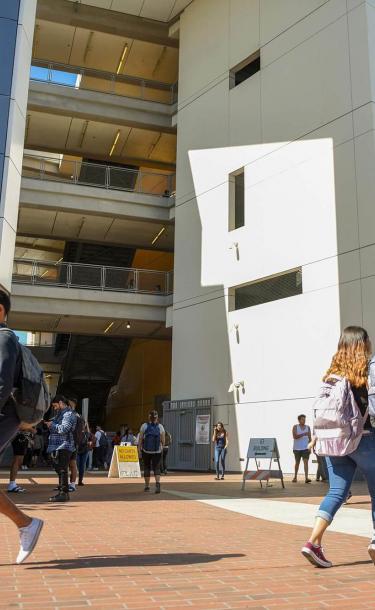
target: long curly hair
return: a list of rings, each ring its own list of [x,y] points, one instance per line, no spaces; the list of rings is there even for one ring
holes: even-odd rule
[[[324,382],[333,374],[346,377],[351,385],[355,387],[359,387],[367,385],[368,377],[368,365],[371,352],[371,343],[367,331],[361,327],[353,326],[349,326],[342,331],[339,342],[337,351],[334,355],[330,366],[323,379]]]

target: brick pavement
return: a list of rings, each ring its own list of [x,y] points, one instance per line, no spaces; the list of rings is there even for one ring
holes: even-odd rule
[[[17,531],[0,517],[0,608],[18,608],[22,610],[60,610],[77,608],[153,610],[250,608],[254,610],[272,610],[276,608],[292,610],[338,608],[359,610],[375,607],[374,583],[375,569],[366,552],[367,539],[329,532],[325,541],[336,567],[329,570],[314,569],[298,553],[309,531],[305,528],[264,521],[163,493],[159,496],[144,494],[142,484],[106,479],[99,475],[90,475],[86,486],[75,493],[70,504],[54,506],[45,503],[55,479],[37,475],[31,479],[23,479],[28,489],[28,494],[17,498],[31,514],[39,515],[47,521],[40,544],[28,562],[21,566],[11,565],[16,553]],[[226,482],[214,482],[206,475],[181,475],[164,478],[164,487],[175,490],[232,496],[238,496],[238,477],[230,476]],[[326,489],[322,484],[309,486],[288,484],[285,494],[276,486],[266,492],[269,499],[313,501]],[[258,487],[251,482],[244,495],[260,497]],[[356,484],[357,499],[368,502],[361,484]]]

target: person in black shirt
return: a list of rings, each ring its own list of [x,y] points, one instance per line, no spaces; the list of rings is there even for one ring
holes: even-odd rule
[[[21,351],[16,337],[13,333],[6,330],[6,320],[11,306],[9,296],[4,291],[0,290],[0,457],[20,429],[26,427],[18,420],[12,398],[13,388],[17,386],[21,370]],[[16,560],[18,564],[22,563],[33,551],[38,541],[43,524],[42,520],[35,518],[30,518],[13,503],[10,498],[0,491],[0,513],[7,517],[19,528],[20,538],[20,549]]]

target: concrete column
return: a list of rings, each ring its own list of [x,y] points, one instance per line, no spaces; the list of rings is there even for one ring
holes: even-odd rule
[[[26,118],[29,77],[36,7],[36,0],[1,0],[0,7],[0,160],[0,287],[10,291],[16,234],[20,191],[24,137]]]

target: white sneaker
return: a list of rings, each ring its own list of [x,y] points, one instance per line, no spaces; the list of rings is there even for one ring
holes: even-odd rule
[[[43,525],[43,521],[37,518],[33,518],[30,525],[20,529],[20,549],[16,560],[16,564],[20,564],[26,559],[27,559],[34,549],[38,541]]]

